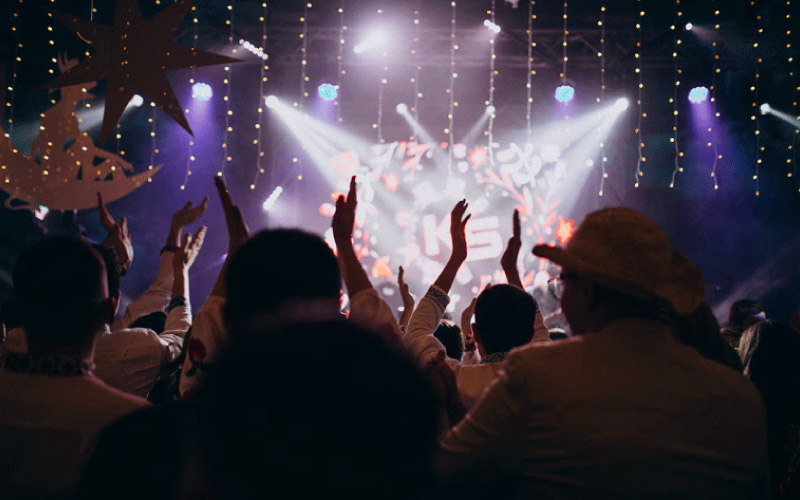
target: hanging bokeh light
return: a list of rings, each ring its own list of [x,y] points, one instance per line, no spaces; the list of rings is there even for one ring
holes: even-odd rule
[[[205,83],[199,82],[192,85],[192,98],[205,101],[210,100],[213,95],[213,91],[210,85]]]
[[[555,97],[557,101],[564,103],[569,101],[573,99],[574,95],[574,87],[567,85],[562,85],[557,88],[555,92]]]
[[[691,89],[689,93],[689,101],[694,104],[698,104],[708,100],[709,93],[709,89],[704,86],[696,87]]]
[[[331,101],[336,99],[338,95],[338,91],[336,86],[328,83],[324,83],[319,85],[317,91],[320,98],[327,101]]]

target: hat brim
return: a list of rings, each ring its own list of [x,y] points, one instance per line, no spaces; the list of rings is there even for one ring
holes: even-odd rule
[[[547,259],[560,266],[566,268],[602,285],[630,296],[636,299],[649,302],[667,302],[679,315],[686,315],[696,310],[704,300],[705,284],[699,269],[690,261],[675,251],[672,256],[670,281],[659,286],[649,287],[645,285],[631,282],[608,274],[602,269],[598,269],[563,248],[546,245],[536,245],[532,252],[536,256]]]

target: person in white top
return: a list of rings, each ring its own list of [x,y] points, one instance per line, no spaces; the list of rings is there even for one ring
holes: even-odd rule
[[[207,227],[200,227],[195,235],[184,234],[181,241],[183,228],[199,219],[206,210],[208,198],[195,207],[189,202],[173,215],[166,244],[161,253],[160,265],[154,282],[142,295],[129,305],[121,317],[103,328],[95,343],[95,375],[111,386],[129,393],[147,398],[155,383],[165,374],[167,368],[177,360],[182,351],[184,338],[192,323],[188,272],[202,247]],[[99,204],[101,220],[109,235],[100,247],[96,247],[106,264],[109,296],[116,312],[120,302],[120,255],[124,255],[124,266],[131,266],[132,251],[119,249],[132,248],[125,218],[116,223],[100,199]],[[140,316],[167,309],[163,332],[141,327],[132,327]],[[2,348],[3,352],[28,352],[23,329],[11,330]],[[115,252],[106,251],[110,246]]]
[[[481,358],[480,364],[467,364],[450,359],[446,360],[454,371],[460,402],[469,410],[500,371],[505,354],[511,349],[528,343],[548,340],[548,333],[542,322],[537,305],[533,297],[523,291],[516,265],[520,244],[519,217],[515,210],[514,217],[514,232],[501,262],[511,285],[496,285],[485,289],[477,299],[475,306],[476,323],[471,325]],[[467,246],[464,234],[466,223],[470,216],[463,218],[468,206],[463,200],[456,205],[451,213],[451,228],[452,250],[451,256],[441,273],[414,311],[409,322],[405,342],[408,350],[421,366],[425,366],[444,352],[444,346],[433,335],[449,302],[448,292],[461,265],[467,257]],[[461,324],[470,321],[466,313]]]
[[[527,346],[511,351],[496,379],[466,416],[442,440],[443,462],[452,496],[468,476],[470,494],[478,496],[503,488],[505,498],[636,498],[735,499],[758,498],[763,494],[767,470],[764,408],[753,385],[732,369],[702,357],[697,351],[675,340],[672,316],[689,314],[702,304],[706,287],[697,267],[672,249],[667,234],[650,219],[630,208],[607,208],[588,215],[565,248],[537,245],[533,252],[560,265],[563,290],[561,305],[575,338]]]
[[[55,498],[68,495],[76,480],[86,454],[100,430],[121,416],[148,405],[147,401],[108,386],[94,375],[94,349],[96,337],[113,317],[114,305],[108,294],[103,260],[91,246],[78,240],[61,237],[44,240],[24,252],[16,263],[13,276],[16,300],[29,349],[27,353],[8,353],[3,357],[0,372],[0,450],[0,498]]]

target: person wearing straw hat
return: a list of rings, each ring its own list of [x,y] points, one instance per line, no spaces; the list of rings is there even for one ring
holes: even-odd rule
[[[695,350],[674,340],[670,317],[690,313],[702,303],[705,285],[697,267],[672,249],[667,234],[649,218],[630,208],[607,208],[588,215],[565,248],[537,245],[532,253],[561,266],[562,295],[561,306],[575,337],[564,341],[522,347],[508,354],[505,366],[474,408],[442,439],[443,461],[448,487],[456,491],[466,477],[492,478],[485,486],[496,492],[499,484],[512,498],[746,498],[763,493],[766,469],[764,408],[754,387],[740,375],[726,367],[702,358]],[[471,483],[470,494],[483,491]]]

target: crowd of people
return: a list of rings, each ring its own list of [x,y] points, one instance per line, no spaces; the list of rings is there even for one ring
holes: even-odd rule
[[[207,227],[184,235],[185,228],[202,220],[209,198],[174,213],[155,281],[119,316],[120,283],[134,256],[125,218],[114,220],[100,197],[98,205],[108,237],[98,244],[75,238],[51,237],[34,244],[18,258],[13,272],[14,308],[3,310],[0,357],[0,499],[165,498],[528,498],[687,499],[800,498],[800,331],[767,318],[764,308],[752,299],[735,302],[728,327],[722,330],[705,300],[705,285],[698,267],[672,249],[667,234],[647,216],[628,208],[607,208],[587,215],[566,247],[535,245],[532,253],[562,269],[549,288],[559,302],[557,311],[543,311],[521,282],[518,264],[522,246],[519,213],[513,213],[511,235],[500,263],[508,283],[486,286],[454,322],[447,312],[450,289],[469,252],[465,234],[470,217],[465,199],[450,212],[451,254],[440,273],[416,301],[400,267],[397,279],[404,308],[396,314],[372,285],[352,243],[358,192],[354,176],[347,196],[339,196],[332,221],[335,251],[319,236],[296,229],[268,229],[252,235],[220,176],[214,178],[228,233],[229,248],[214,288],[194,316],[189,301],[190,270],[202,247]],[[349,298],[347,312],[341,309],[343,290]]]

